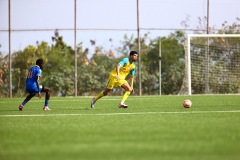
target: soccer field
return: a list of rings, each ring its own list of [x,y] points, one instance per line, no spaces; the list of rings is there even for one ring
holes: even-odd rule
[[[96,103],[94,109],[90,109],[91,97],[68,97],[64,98],[52,97],[49,104],[51,111],[43,111],[44,97],[39,100],[36,96],[26,105],[23,111],[18,111],[18,105],[22,102],[24,98],[0,98],[0,160],[70,160],[74,159],[79,160],[240,160],[240,99],[239,95],[209,95],[199,96],[195,96],[144,96],[140,97],[130,96],[126,102],[130,106],[126,109],[116,107],[122,97],[116,96],[104,97]],[[190,99],[193,103],[192,107],[187,109],[181,106],[184,99]]]

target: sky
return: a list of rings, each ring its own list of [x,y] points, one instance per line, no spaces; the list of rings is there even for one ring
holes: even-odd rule
[[[12,52],[22,50],[28,45],[36,45],[36,41],[40,42],[43,41],[53,44],[51,37],[54,36],[54,30],[58,28],[60,34],[68,45],[74,46],[74,33],[72,29],[74,28],[74,0],[11,0],[11,29],[13,30],[11,34],[11,42]],[[90,40],[96,40],[96,46],[103,46],[105,50],[113,50],[121,46],[121,42],[126,33],[129,37],[133,35],[137,38],[137,0],[77,0],[77,28],[81,30],[77,30],[77,43],[82,43],[83,49],[88,48],[93,50],[95,46],[91,46]],[[150,38],[154,39],[160,36],[166,36],[178,29],[185,29],[181,22],[187,19],[188,29],[196,29],[196,26],[199,26],[199,18],[207,17],[207,0],[139,0],[139,15],[140,35],[142,36],[147,32]],[[209,26],[220,30],[222,24],[226,21],[230,24],[236,22],[236,18],[240,16],[240,0],[210,0],[209,19]],[[1,46],[0,51],[4,54],[8,54],[9,43],[8,32],[8,0],[0,0],[0,42]]]

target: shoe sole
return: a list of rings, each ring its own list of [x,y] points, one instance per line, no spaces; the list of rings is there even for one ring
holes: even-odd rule
[[[119,108],[128,108],[128,106],[119,106]]]

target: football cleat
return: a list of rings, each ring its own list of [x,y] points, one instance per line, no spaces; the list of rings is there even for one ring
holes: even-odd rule
[[[124,104],[125,103],[121,103],[117,106],[120,108],[128,108],[128,105]]]
[[[51,110],[48,106],[44,106],[43,109],[45,111],[47,111]]]
[[[19,111],[22,111],[24,107],[21,103],[19,106]]]
[[[95,97],[93,97],[91,102],[91,106],[90,104],[91,108],[94,108],[95,101],[96,103]]]

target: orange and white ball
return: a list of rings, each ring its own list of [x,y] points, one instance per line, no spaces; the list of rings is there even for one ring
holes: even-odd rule
[[[187,99],[183,101],[183,106],[186,108],[190,108],[192,106],[192,102],[188,99]]]

